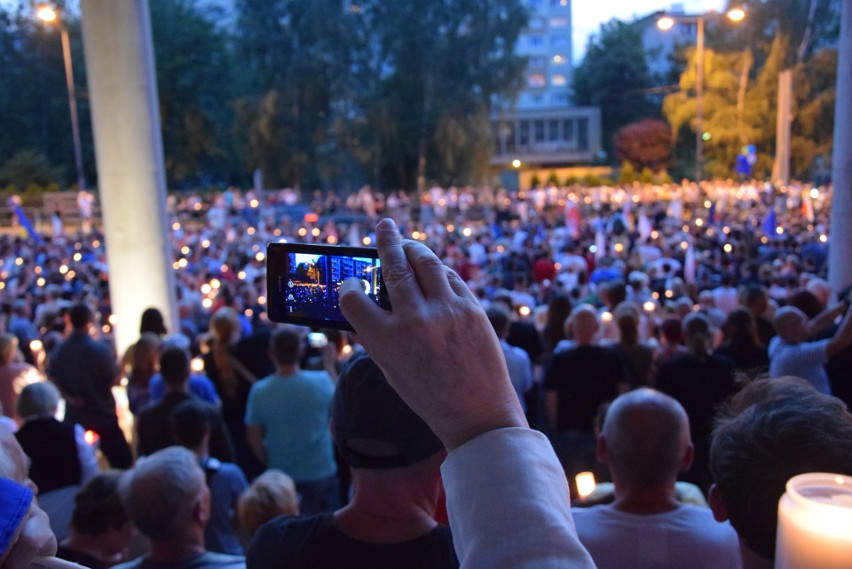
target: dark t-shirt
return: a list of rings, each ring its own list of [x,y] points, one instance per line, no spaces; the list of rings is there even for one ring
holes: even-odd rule
[[[736,371],[745,373],[753,377],[757,377],[760,374],[768,371],[769,363],[768,353],[766,347],[761,345],[742,342],[727,342],[719,347],[713,354],[730,359],[734,364]]]
[[[593,432],[594,420],[599,406],[616,398],[619,393],[619,384],[627,383],[627,374],[624,362],[618,353],[613,349],[608,347],[588,345],[582,345],[555,353],[544,377],[543,386],[545,390],[558,392],[557,431],[574,430]]]
[[[690,354],[683,354],[667,360],[659,366],[656,378],[656,387],[681,403],[689,418],[693,441],[697,453],[705,455],[709,447],[709,441],[715,409],[735,391],[734,370],[733,361],[713,354],[701,361]]]
[[[92,415],[107,417],[115,417],[115,402],[111,389],[118,374],[118,368],[108,346],[91,338],[85,332],[75,331],[62,343],[54,351],[51,355],[47,373],[50,378],[54,379],[64,394],[83,399],[83,407],[68,406],[65,420],[82,422]]]
[[[418,569],[458,568],[459,564],[454,551],[451,533],[447,526],[439,525],[429,533],[417,539],[397,544],[376,544],[357,541],[345,535],[334,526],[332,513],[311,516],[289,517],[278,517],[262,527],[254,538],[247,555],[247,567],[251,569],[312,569],[324,567],[332,567],[340,569]]]
[[[172,435],[170,419],[172,411],[183,402],[191,399],[196,401],[206,410],[211,430],[210,435],[210,456],[224,462],[233,462],[235,457],[233,442],[225,426],[219,410],[215,407],[189,393],[170,391],[160,401],[150,403],[141,409],[136,419],[137,437],[137,451],[140,456],[149,455],[166,447],[178,444]]]

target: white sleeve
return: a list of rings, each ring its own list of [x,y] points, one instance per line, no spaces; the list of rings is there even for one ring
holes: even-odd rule
[[[85,429],[80,425],[75,423],[75,440],[77,449],[77,453],[81,469],[81,486],[85,484],[97,475],[99,471],[98,463],[96,453],[94,447],[85,441]]]
[[[506,428],[488,432],[473,439],[450,453],[441,468],[447,499],[448,514],[456,552],[463,568],[501,569],[506,568],[594,568],[594,563],[579,541],[571,514],[568,487],[564,472],[547,438],[539,432],[526,428]]]

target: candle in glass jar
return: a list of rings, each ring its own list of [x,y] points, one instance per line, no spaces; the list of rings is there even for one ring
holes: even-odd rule
[[[852,477],[825,473],[808,473],[791,478],[786,485],[786,492],[779,501],[775,569],[847,569],[852,567]]]

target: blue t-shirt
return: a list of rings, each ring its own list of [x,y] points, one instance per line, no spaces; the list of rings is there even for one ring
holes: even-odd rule
[[[201,399],[218,407],[221,406],[221,401],[214,385],[207,376],[194,374],[190,376],[188,387],[190,392]],[[148,388],[150,397],[150,401],[154,402],[158,401],[164,397],[166,390],[166,385],[159,371],[150,380]]]
[[[263,443],[267,454],[268,467],[282,470],[298,482],[305,482],[325,479],[335,474],[337,470],[333,455],[333,445],[329,427],[330,409],[335,385],[325,371],[302,371],[290,376],[271,375],[255,383],[252,387],[248,398],[245,423],[250,426],[261,426],[264,431]]]

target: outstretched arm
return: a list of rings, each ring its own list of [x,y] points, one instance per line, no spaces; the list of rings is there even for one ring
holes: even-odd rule
[[[348,279],[341,290],[340,305],[362,344],[400,396],[428,424],[450,452],[442,469],[455,538],[454,542],[462,567],[593,567],[591,559],[579,543],[573,526],[565,476],[548,442],[540,433],[530,430],[509,379],[500,344],[483,310],[464,282],[421,243],[402,240],[393,221],[385,218],[375,228],[383,276],[393,309],[386,312],[366,297],[359,282]],[[542,489],[553,489],[552,495],[542,498]]]

